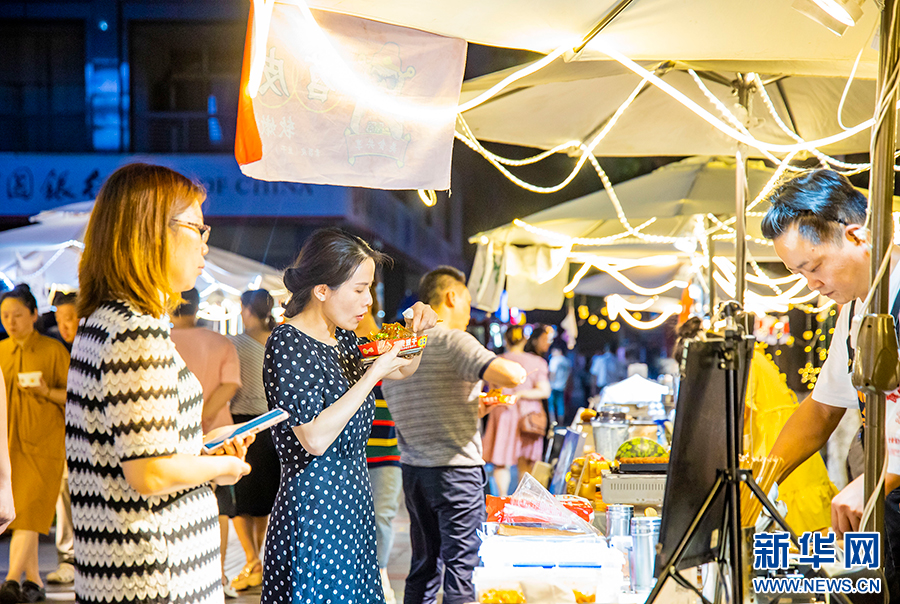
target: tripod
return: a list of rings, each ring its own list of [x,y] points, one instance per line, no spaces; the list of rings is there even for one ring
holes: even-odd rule
[[[739,465],[742,437],[740,420],[743,403],[738,376],[740,347],[745,329],[738,319],[739,306],[735,301],[724,304],[723,313],[726,323],[725,335],[719,352],[718,367],[724,370],[725,386],[725,407],[726,467],[717,469],[715,481],[669,559],[660,570],[657,581],[646,600],[647,604],[654,603],[669,576],[681,585],[695,592],[705,604],[711,604],[691,581],[684,578],[676,569],[701,524],[711,511],[719,496],[723,496],[725,511],[719,533],[727,542],[720,542],[716,562],[719,566],[729,561],[733,604],[741,604],[744,598],[744,573],[740,502],[740,484],[744,483],[781,527],[788,533],[792,542],[798,547],[797,536],[755,481],[749,471],[740,469]],[[835,601],[848,602],[844,597],[834,594]]]

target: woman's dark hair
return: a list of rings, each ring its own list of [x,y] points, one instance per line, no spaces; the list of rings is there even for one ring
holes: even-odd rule
[[[696,338],[702,329],[702,320],[698,317],[690,317],[676,328],[676,340],[673,347],[672,358],[680,362],[683,355],[684,346],[686,341],[692,339]]]
[[[274,300],[270,293],[264,289],[244,291],[241,295],[241,303],[243,307],[248,309],[252,315],[262,321],[266,329],[270,332],[275,326],[275,320],[272,312],[274,305]]]
[[[537,354],[535,346],[536,342],[543,334],[548,332],[554,328],[550,325],[536,323],[533,327],[532,331],[524,348],[524,351],[534,354]]]
[[[795,223],[800,235],[813,244],[825,242],[837,243],[841,242],[841,232],[837,225],[866,224],[867,198],[854,188],[846,177],[832,170],[816,169],[799,175],[783,183],[775,189],[768,199],[771,205],[761,223],[762,235],[771,241],[784,233]]]
[[[509,325],[505,333],[504,338],[507,346],[512,347],[522,342],[525,337],[523,328],[519,326]]]
[[[35,313],[37,309],[37,303],[35,298],[27,284],[22,283],[17,285],[11,290],[4,293],[0,297],[0,304],[7,299],[10,298],[19,300],[31,313]]]
[[[346,282],[366,259],[370,258],[375,262],[376,267],[390,260],[386,255],[374,250],[362,239],[337,228],[328,228],[315,231],[305,242],[296,260],[284,273],[284,285],[292,294],[285,308],[285,316],[289,318],[297,315],[306,307],[312,297],[312,291],[316,286],[324,284],[334,289]]]
[[[52,301],[52,305],[55,307],[66,305],[75,305],[77,301],[77,292],[71,292],[65,293],[58,290],[54,295]]]

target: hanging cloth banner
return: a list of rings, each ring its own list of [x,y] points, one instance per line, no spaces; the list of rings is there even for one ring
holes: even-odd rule
[[[466,58],[466,41],[336,13],[310,11],[305,5],[256,0],[251,15],[245,48],[235,152],[243,174],[266,181],[285,181],[389,189],[449,189],[451,157],[457,108]]]
[[[499,309],[502,294],[506,278],[506,258],[503,245],[496,245],[491,241],[477,244],[476,254],[468,283],[468,288],[472,298],[472,306],[478,309],[493,313]]]

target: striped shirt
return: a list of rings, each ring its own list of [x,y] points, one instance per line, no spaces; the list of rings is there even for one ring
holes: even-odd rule
[[[396,425],[402,464],[423,467],[440,467],[447,466],[470,467],[483,465],[481,437],[479,431],[479,396],[483,372],[496,355],[482,346],[475,337],[465,331],[449,329],[440,324],[424,333],[429,337],[418,368],[411,377],[399,381],[385,380],[383,387],[384,395]]]
[[[386,466],[400,466],[400,452],[396,432],[395,424],[381,390],[381,382],[374,390],[376,401],[375,417],[366,448],[367,466],[371,468]]]
[[[245,333],[230,338],[236,349],[240,363],[240,374],[241,386],[231,400],[230,407],[232,415],[260,415],[269,411],[262,378],[265,346],[254,338]]]
[[[199,455],[202,444],[201,417],[203,400],[200,382],[187,368],[171,340],[168,317],[156,318],[141,313],[127,302],[105,302],[81,323],[73,347],[67,385],[66,444],[76,560],[75,600],[84,604],[100,602],[174,604],[222,602],[218,515],[215,497],[208,483],[160,496],[142,496],[127,482],[122,465],[125,461],[181,454]]]

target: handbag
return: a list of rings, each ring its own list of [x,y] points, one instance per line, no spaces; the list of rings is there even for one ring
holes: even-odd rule
[[[548,423],[546,414],[542,411],[534,411],[521,416],[518,423],[519,434],[524,438],[536,439],[537,438],[543,438],[547,430]]]

